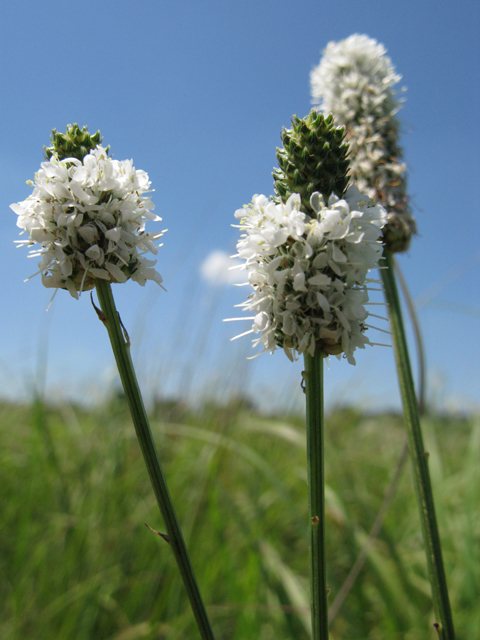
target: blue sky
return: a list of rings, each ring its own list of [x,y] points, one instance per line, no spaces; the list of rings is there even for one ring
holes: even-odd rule
[[[150,283],[143,289],[133,282],[113,287],[121,317],[132,335],[140,380],[149,393],[168,394],[200,388],[221,395],[233,387],[256,394],[268,409],[282,401],[301,402],[299,385],[302,362],[291,365],[281,352],[246,362],[250,351],[249,338],[230,344],[228,339],[246,327],[220,321],[239,314],[232,306],[242,301],[246,289],[214,285],[201,276],[201,265],[214,250],[234,254],[237,235],[232,214],[256,193],[272,194],[272,171],[282,126],[288,126],[292,115],[305,116],[310,109],[309,74],[328,42],[362,32],[384,44],[408,91],[400,116],[404,132],[402,142],[409,173],[409,191],[420,234],[399,261],[418,307],[426,344],[430,393],[437,406],[469,409],[480,404],[479,344],[480,314],[480,266],[479,201],[476,190],[479,178],[479,10],[476,2],[326,0],[322,1],[141,1],[30,2],[19,0],[4,8],[0,46],[2,50],[0,167],[2,215],[0,219],[6,275],[2,280],[0,379],[2,396],[27,394],[47,363],[46,385],[50,395],[98,399],[114,377],[108,339],[85,294],[78,303],[61,290],[49,312],[45,311],[52,292],[43,288],[38,277],[22,282],[37,269],[25,250],[13,246],[19,232],[10,204],[24,199],[32,191],[25,183],[38,169],[52,128],[62,131],[72,121],[101,132],[116,159],[133,158],[136,167],[149,172],[157,211],[168,230],[157,263],[168,293]],[[326,393],[331,405],[347,402],[371,409],[399,406],[392,349],[373,348],[358,354],[356,368],[333,359],[326,377]]]

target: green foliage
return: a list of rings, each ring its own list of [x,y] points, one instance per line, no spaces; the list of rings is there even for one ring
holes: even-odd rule
[[[124,400],[118,398],[100,410],[85,412],[68,405],[54,410],[37,403],[30,407],[0,406],[0,550],[0,637],[4,640],[141,640],[194,640],[199,637],[169,545],[145,527],[144,522],[161,532],[162,524]],[[308,530],[304,419],[297,417],[262,417],[238,403],[225,407],[209,405],[193,414],[186,406],[157,403],[152,416],[152,428],[217,640],[309,640]],[[405,473],[382,531],[363,570],[332,627],[331,640],[434,640],[432,607],[410,470]],[[364,417],[352,410],[335,413],[327,419],[326,448],[328,581],[332,600],[339,591],[380,508],[405,437],[401,419],[395,416]],[[480,625],[478,598],[480,591],[480,469],[480,424],[470,421],[429,418],[424,427],[458,639],[475,637]]]

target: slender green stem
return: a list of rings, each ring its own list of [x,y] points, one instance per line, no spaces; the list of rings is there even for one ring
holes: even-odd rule
[[[421,331],[415,306],[397,260],[394,259],[394,265],[396,277],[400,284],[409,313],[414,333],[417,350],[418,366],[418,391],[417,396],[420,415],[426,414],[426,364],[425,353]]]
[[[103,281],[97,281],[96,290],[103,315],[99,314],[107,329],[123,387],[127,398],[136,433],[160,510],[164,520],[168,536],[168,541],[173,551],[203,640],[213,640],[214,638],[189,558],[183,536],[179,526],[155,446],[130,355],[130,344],[125,330],[121,324],[112,293],[110,283]]]
[[[311,594],[312,636],[313,640],[328,640],[328,617],[326,575],[325,542],[325,494],[324,471],[324,411],[323,388],[323,366],[324,354],[316,352],[314,356],[305,355],[305,370],[304,375],[306,399],[307,451],[308,486],[309,492],[310,542],[310,572]]]
[[[428,467],[428,453],[424,447],[420,424],[418,407],[408,353],[400,304],[395,278],[393,258],[390,252],[385,248],[380,272],[382,276],[386,301],[389,306],[389,314],[399,381],[408,436],[410,455],[414,472],[414,483],[419,507],[429,575],[438,630],[441,640],[455,640],[455,635],[447,587],[437,522],[435,512],[433,495]]]

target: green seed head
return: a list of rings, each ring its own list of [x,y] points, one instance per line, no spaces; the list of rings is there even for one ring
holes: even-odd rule
[[[313,109],[304,120],[293,115],[291,129],[283,128],[281,136],[284,148],[277,148],[276,154],[279,164],[273,173],[275,193],[285,203],[292,193],[299,193],[302,199],[302,209],[310,214],[314,213],[310,203],[310,197],[315,192],[320,192],[326,201],[333,192],[341,198],[347,188],[349,181],[347,174],[349,170],[348,145],[345,141],[345,127],[335,127],[332,114],[326,117]]]
[[[45,156],[49,161],[54,154],[60,160],[67,158],[75,158],[83,162],[84,157],[93,149],[103,141],[99,130],[94,135],[90,135],[86,126],[80,129],[76,122],[72,125],[67,125],[67,129],[65,134],[58,133],[55,128],[52,131],[51,138],[52,146],[48,147],[44,146]],[[108,153],[109,147],[106,148]]]

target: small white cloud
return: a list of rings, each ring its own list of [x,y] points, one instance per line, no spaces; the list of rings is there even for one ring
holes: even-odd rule
[[[210,283],[216,285],[244,283],[248,280],[244,270],[237,267],[243,264],[240,260],[230,258],[225,252],[216,250],[211,252],[202,263],[200,269],[203,278]],[[232,269],[233,266],[237,268]]]

